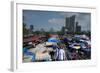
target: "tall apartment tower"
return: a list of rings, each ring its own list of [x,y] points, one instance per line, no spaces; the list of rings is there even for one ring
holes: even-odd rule
[[[75,19],[75,15],[74,15],[70,17],[68,17],[67,16],[66,21],[65,25],[66,23],[65,27],[68,31],[70,33],[74,33],[76,29]]]

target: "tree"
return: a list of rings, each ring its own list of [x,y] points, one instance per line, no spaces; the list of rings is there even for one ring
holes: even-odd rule
[[[40,34],[45,34],[45,31],[42,27],[40,31],[42,33]]]
[[[40,34],[40,31],[36,30],[38,31],[35,31],[36,36],[37,35]]]
[[[25,23],[23,23],[23,35],[28,35],[29,31],[26,27],[27,27],[27,24]]]
[[[27,28],[27,24],[25,22],[26,17],[24,15],[23,17],[23,36],[25,36],[29,34],[29,29]]]

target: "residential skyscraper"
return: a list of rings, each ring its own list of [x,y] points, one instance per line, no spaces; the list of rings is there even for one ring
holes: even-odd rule
[[[66,32],[71,33],[75,33],[76,28],[75,24],[76,26],[75,21],[75,15],[74,15],[70,17],[67,17],[66,19],[66,23],[65,27],[68,31]]]

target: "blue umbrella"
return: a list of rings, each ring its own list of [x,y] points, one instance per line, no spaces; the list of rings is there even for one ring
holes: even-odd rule
[[[49,38],[48,41],[49,42],[53,42],[58,43],[60,41],[56,38],[52,37],[53,38]]]
[[[23,48],[23,53],[26,55],[31,55],[32,57],[32,61],[35,61],[35,54],[31,52],[28,51],[28,48]]]

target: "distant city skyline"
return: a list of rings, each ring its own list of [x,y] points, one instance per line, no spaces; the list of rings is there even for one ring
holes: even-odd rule
[[[66,17],[71,17],[69,16],[75,15],[76,17],[75,16],[75,21],[78,22],[78,23],[81,27],[83,32],[84,31],[88,31],[89,30],[90,32],[91,28],[91,14],[90,13],[86,13],[72,12],[64,12],[56,11],[58,12],[54,11],[46,11],[32,10],[23,10],[24,21],[23,22],[27,24],[27,28],[31,27],[30,26],[30,25],[34,25],[34,31],[40,30],[43,29],[46,31],[49,31],[52,27],[54,30],[55,31],[60,31],[63,26],[65,26],[65,21]]]

